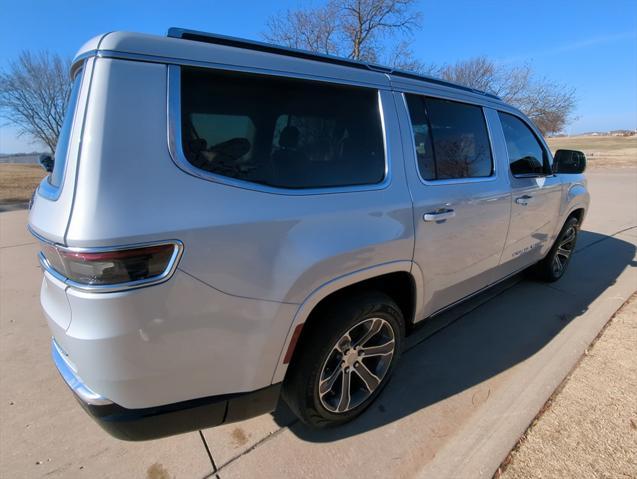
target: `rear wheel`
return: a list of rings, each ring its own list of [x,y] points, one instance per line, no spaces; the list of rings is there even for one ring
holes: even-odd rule
[[[571,257],[575,249],[579,227],[579,221],[575,218],[571,217],[565,223],[552,248],[544,259],[537,264],[537,271],[541,279],[548,282],[554,282],[561,278],[565,272],[570,262]]]
[[[283,386],[283,397],[292,410],[305,423],[314,427],[326,427],[348,422],[363,412],[375,399],[387,383],[401,352],[404,334],[404,323],[399,309],[389,296],[377,293],[363,295],[333,304],[308,326]]]

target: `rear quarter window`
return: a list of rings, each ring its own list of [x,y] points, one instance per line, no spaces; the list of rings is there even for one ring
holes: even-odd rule
[[[384,146],[377,90],[320,83],[294,79],[222,72],[195,68],[181,68],[181,132],[183,153],[189,163],[204,171],[226,177],[274,187],[293,189],[306,188],[322,188],[377,184],[383,181],[385,174]]]
[[[53,170],[49,176],[48,181],[51,186],[58,188],[61,186],[66,166],[70,139],[81,82],[83,69],[75,75],[73,82],[62,126],[59,134],[54,157],[54,166]]]

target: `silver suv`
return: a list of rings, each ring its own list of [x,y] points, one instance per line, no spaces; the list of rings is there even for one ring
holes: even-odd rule
[[[194,31],[171,29],[166,37],[117,32],[95,37],[82,47],[72,65],[73,88],[51,173],[39,186],[30,215],[30,230],[41,242],[40,261],[44,271],[41,302],[52,333],[52,355],[58,369],[85,409],[113,436],[131,440],[147,439],[218,425],[271,411],[281,396],[304,423],[317,427],[345,423],[363,412],[381,392],[398,361],[405,336],[415,324],[530,266],[548,282],[561,278],[568,264],[590,200],[583,174],[586,158],[579,152],[561,150],[553,157],[537,128],[524,115],[495,96],[438,80],[369,64]]]

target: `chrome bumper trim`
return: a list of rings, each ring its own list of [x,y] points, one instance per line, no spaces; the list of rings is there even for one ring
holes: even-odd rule
[[[83,403],[97,406],[113,404],[113,402],[95,392],[85,385],[75,373],[65,358],[65,355],[53,337],[51,344],[51,348],[52,358],[59,372],[66,383]]]

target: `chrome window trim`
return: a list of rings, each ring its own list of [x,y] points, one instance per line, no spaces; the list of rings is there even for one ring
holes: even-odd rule
[[[405,84],[392,78],[392,91],[404,94],[408,94],[424,96],[445,100],[458,102],[481,107],[486,107],[496,109],[509,105],[504,104],[502,100],[484,96],[479,96],[479,94],[461,90],[455,90],[450,87],[445,87],[437,85],[423,84],[418,86]]]
[[[369,82],[314,74],[308,74],[300,72],[240,65],[175,57],[147,54],[124,52],[112,50],[89,50],[76,57],[73,64],[91,57],[134,61],[159,64],[173,66],[184,66],[259,74],[289,78],[304,79],[323,82],[363,87],[390,91],[391,87],[389,83],[376,82]]]
[[[392,179],[391,168],[391,159],[388,146],[389,140],[385,122],[385,114],[381,91],[377,89],[378,113],[380,117],[383,140],[383,150],[385,158],[384,177],[382,181],[374,184],[312,188],[289,189],[269,186],[245,180],[228,177],[203,170],[191,164],[185,156],[182,149],[181,122],[180,67],[175,65],[168,65],[167,78],[167,130],[168,150],[175,165],[185,172],[201,179],[234,187],[265,193],[289,196],[303,196],[372,191],[386,189],[390,184]],[[286,78],[284,75],[276,75]]]
[[[413,157],[418,178],[423,185],[428,186],[440,186],[462,184],[492,182],[498,180],[498,173],[497,162],[494,153],[494,145],[491,131],[486,115],[485,108],[489,108],[483,105],[470,103],[471,106],[476,106],[481,109],[487,133],[491,155],[492,169],[491,175],[487,177],[474,177],[450,179],[432,180],[427,180],[422,177],[418,164],[418,158],[414,138],[414,131],[406,99],[406,94],[416,94],[420,96],[425,96],[443,100],[454,101],[458,103],[467,103],[461,101],[429,94],[405,92],[402,92],[403,105],[406,111],[409,125],[410,139],[411,148],[413,152]]]
[[[64,162],[64,169],[62,173],[62,179],[59,186],[53,186],[50,182],[51,173],[47,174],[41,181],[36,190],[40,196],[51,201],[58,201],[65,183],[68,162],[68,158],[70,150],[70,145],[68,145]],[[80,82],[79,90],[77,94],[78,98],[82,90],[84,81],[86,77],[85,72],[86,60],[82,60],[82,62],[79,66],[71,68],[71,84],[75,81],[78,75],[82,75]],[[70,128],[72,134],[75,130],[77,118],[77,113],[79,109],[79,105],[76,103],[72,121]],[[80,144],[83,133],[83,121],[82,124],[82,128],[79,133],[80,137]],[[53,152],[53,159],[55,156],[55,152]]]
[[[91,253],[110,252],[130,249],[169,244],[174,246],[174,251],[164,272],[160,275],[145,279],[114,284],[92,285],[71,280],[62,273],[53,268],[42,252],[37,253],[40,264],[44,271],[63,283],[68,286],[81,291],[95,293],[108,293],[126,291],[158,284],[162,283],[170,279],[176,270],[184,249],[183,243],[178,240],[164,240],[123,245],[111,247],[68,247],[49,241],[38,234],[28,227],[29,232],[40,242],[47,244],[59,250],[71,252]]]

